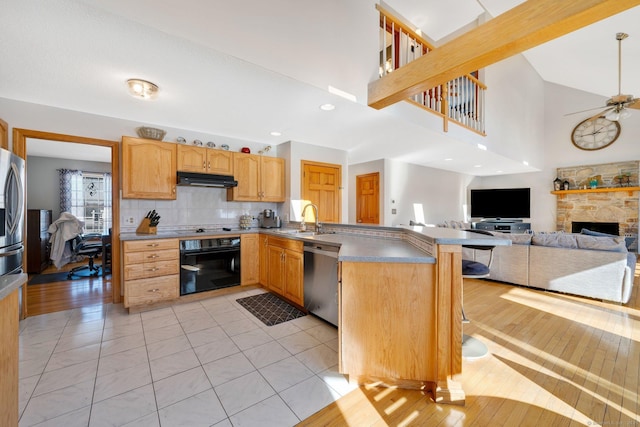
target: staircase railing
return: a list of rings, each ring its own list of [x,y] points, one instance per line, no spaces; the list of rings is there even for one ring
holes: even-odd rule
[[[448,131],[448,122],[452,121],[474,132],[485,135],[485,92],[488,87],[478,80],[478,71],[462,76],[409,98],[407,101],[443,118],[443,124],[444,132]],[[380,13],[380,58],[379,77],[382,77],[436,49],[432,44],[409,26],[380,5],[375,5]]]

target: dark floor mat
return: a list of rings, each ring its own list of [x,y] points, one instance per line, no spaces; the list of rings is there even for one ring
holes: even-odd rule
[[[306,314],[281,299],[275,295],[270,293],[263,293],[256,295],[235,300],[266,325],[271,326],[301,317]]]

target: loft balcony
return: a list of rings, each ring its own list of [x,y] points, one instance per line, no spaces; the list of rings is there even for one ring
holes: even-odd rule
[[[458,77],[445,83],[414,95],[405,101],[424,109],[429,112],[440,116],[443,120],[443,130],[448,132],[448,123],[453,122],[485,137],[485,92],[487,88],[478,78],[478,71]],[[379,74],[380,78],[421,57],[436,49],[432,44],[402,21],[379,5],[375,5],[380,13],[380,43]]]

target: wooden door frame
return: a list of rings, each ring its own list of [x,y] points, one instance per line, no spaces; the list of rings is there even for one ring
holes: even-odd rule
[[[341,223],[342,221],[342,180],[342,165],[330,163],[305,160],[301,160],[300,167],[300,197],[303,198],[304,182],[304,171],[306,165],[326,167],[337,168],[339,173],[338,180],[339,178],[338,189],[338,215],[339,215],[337,223]]]
[[[120,182],[119,166],[120,158],[120,142],[114,141],[46,132],[34,130],[13,128],[13,152],[25,160],[25,171],[27,166],[27,138],[101,146],[111,148],[112,198],[112,266],[111,271],[112,279],[112,300],[114,304],[121,302],[120,260],[120,241],[119,237],[120,223],[120,208],[119,204],[120,200],[119,196]],[[23,305],[23,314],[28,315],[26,311],[26,286],[24,286],[22,303]],[[26,256],[23,260],[23,264],[26,268]],[[26,220],[24,226],[24,232],[26,237]],[[25,197],[25,213],[26,211],[27,197]],[[25,252],[27,243],[25,238],[24,240]]]

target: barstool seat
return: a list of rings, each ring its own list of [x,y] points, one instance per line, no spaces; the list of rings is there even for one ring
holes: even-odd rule
[[[474,260],[462,259],[462,278],[473,278],[477,279],[490,277],[490,268],[494,246],[492,245],[463,245],[463,248],[467,248],[477,250],[486,250],[490,251],[490,255],[488,265]],[[465,359],[470,360],[478,359],[488,355],[488,348],[483,342],[473,337],[463,334],[462,341],[462,354]],[[493,235],[487,231],[473,229],[464,231],[488,235]],[[462,311],[462,323],[470,323],[470,320],[467,318],[463,306]]]

